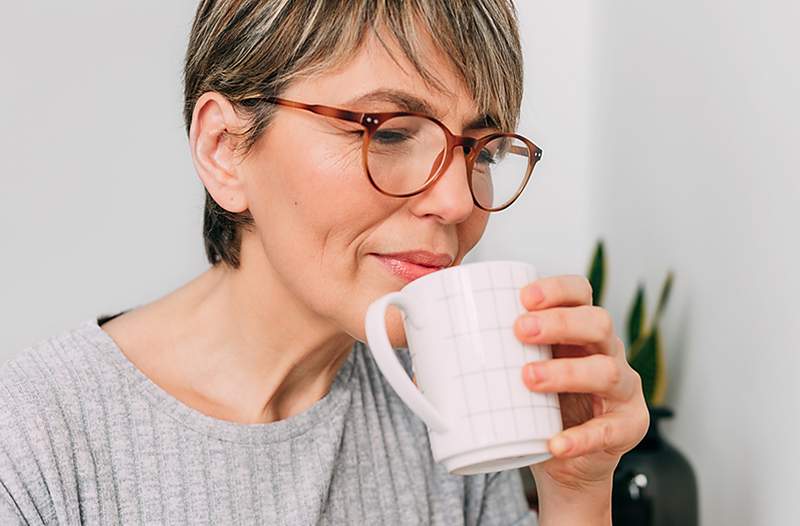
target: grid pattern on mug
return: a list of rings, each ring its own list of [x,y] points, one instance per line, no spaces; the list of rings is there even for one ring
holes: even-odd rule
[[[505,268],[476,266],[462,269],[470,272],[466,280],[457,273],[441,278],[443,294],[437,301],[446,303],[450,324],[449,336],[458,371],[454,378],[458,380],[463,391],[464,411],[461,418],[468,418],[473,440],[479,443],[498,440],[497,429],[513,429],[513,440],[531,438],[531,430],[560,428],[560,411],[557,393],[532,393],[522,382],[522,366],[528,362],[545,358],[539,346],[525,345],[517,339],[513,332],[513,322],[525,310],[518,298],[520,289],[535,279],[522,265]],[[471,288],[474,295],[462,293],[467,288]]]

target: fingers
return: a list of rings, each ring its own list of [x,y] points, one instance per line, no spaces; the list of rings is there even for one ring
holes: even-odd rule
[[[522,314],[515,322],[514,331],[518,339],[524,343],[535,344],[560,344],[588,346],[596,352],[612,355],[617,355],[624,350],[624,345],[615,334],[612,318],[607,310],[594,306],[583,305],[574,307],[558,307],[538,312]]]
[[[563,358],[532,362],[525,365],[522,369],[523,382],[529,390],[543,392],[572,393],[591,393],[613,401],[626,401],[631,399],[640,382],[637,374],[628,365],[615,358],[600,354],[596,354],[579,358]]]
[[[620,455],[632,449],[644,436],[649,425],[649,413],[645,410],[632,412],[628,414],[618,413],[611,413],[595,418],[577,426],[566,429],[551,439],[549,443],[550,452],[555,456],[562,458],[572,458],[601,451],[613,455]]]
[[[579,275],[564,275],[543,278],[536,280],[525,287],[520,292],[520,298],[524,307],[529,310],[536,310],[549,308],[555,306],[569,306],[592,305],[592,286],[586,277]]]

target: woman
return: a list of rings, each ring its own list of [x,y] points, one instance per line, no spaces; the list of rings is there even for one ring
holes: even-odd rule
[[[365,309],[375,298],[402,287],[408,278],[391,271],[377,255],[395,254],[394,268],[423,270],[398,260],[397,252],[434,252],[427,265],[456,266],[481,237],[491,212],[468,179],[492,161],[493,151],[456,145],[450,158],[426,142],[419,151],[392,150],[404,137],[385,129],[363,140],[372,122],[362,113],[408,111],[435,118],[455,134],[476,138],[516,128],[521,98],[521,55],[513,7],[504,0],[388,2],[384,1],[202,0],[195,16],[185,63],[185,115],[192,159],[207,193],[204,235],[210,269],[167,296],[113,316],[102,316],[30,347],[4,366],[0,375],[0,524],[535,524],[536,516],[526,507],[517,470],[463,477],[449,474],[432,459],[425,426],[402,404],[382,378],[363,343]],[[621,455],[641,439],[649,422],[638,377],[627,364],[607,311],[591,306],[591,288],[581,276],[555,276],[532,282],[520,296],[528,311],[514,327],[520,341],[552,344],[557,360],[529,364],[519,372],[528,389],[562,394],[565,431],[549,443],[554,458],[532,467],[540,499],[539,524],[609,524],[612,473]],[[387,164],[395,162],[432,183],[398,198],[377,180]],[[409,367],[401,316],[392,311],[388,326],[392,342]]]

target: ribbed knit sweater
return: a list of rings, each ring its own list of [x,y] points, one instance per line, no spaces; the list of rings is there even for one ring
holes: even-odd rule
[[[244,525],[380,524],[491,525],[536,524],[535,514],[527,508],[517,470],[470,476],[452,475],[433,461],[425,425],[402,402],[386,382],[364,344],[358,341],[336,376],[329,392],[306,411],[275,423],[243,424],[210,417],[172,397],[136,367],[102,328],[102,317],[90,319],[71,329],[26,348],[0,367],[0,525],[108,525],[161,524]],[[407,349],[397,351],[409,375],[412,369]]]

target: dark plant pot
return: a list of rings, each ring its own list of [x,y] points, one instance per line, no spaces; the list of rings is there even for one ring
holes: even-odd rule
[[[698,495],[695,475],[686,458],[660,435],[658,424],[660,419],[673,417],[673,411],[665,407],[650,407],[650,426],[645,437],[636,447],[621,458],[614,475],[612,502],[612,516],[614,526],[698,526]]]

